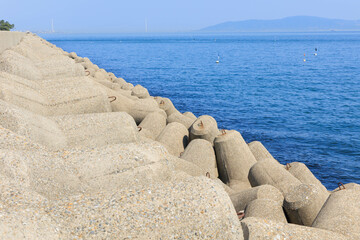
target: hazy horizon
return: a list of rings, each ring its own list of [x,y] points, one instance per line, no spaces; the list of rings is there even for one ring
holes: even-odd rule
[[[207,1],[201,0],[195,2],[187,0],[175,1],[156,0],[151,2],[143,1],[121,2],[113,0],[95,1],[90,2],[82,0],[74,1],[65,0],[60,2],[37,0],[32,1],[16,0],[6,2],[2,0],[0,12],[1,18],[15,24],[16,30],[37,32],[42,31],[51,31],[51,23],[53,19],[55,32],[74,33],[141,33],[145,32],[147,22],[148,32],[158,33],[163,32],[185,32],[197,30],[213,25],[229,21],[237,21],[257,19],[262,20],[278,19],[295,16],[310,16],[348,20],[360,20],[359,8],[360,10],[360,0],[349,0],[342,2],[335,0],[323,0],[291,2],[284,0],[275,0],[270,2],[266,0],[256,0],[249,2],[230,0],[225,3],[211,0]]]

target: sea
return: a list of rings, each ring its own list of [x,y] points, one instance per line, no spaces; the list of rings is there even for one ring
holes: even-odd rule
[[[42,37],[69,52],[76,52],[79,56],[87,57],[95,64],[135,85],[139,84],[147,88],[152,96],[169,97],[180,112],[190,111],[197,115],[212,115],[217,121],[220,129],[235,129],[241,133],[246,142],[260,141],[280,163],[304,162],[317,178],[330,190],[335,189],[339,183],[360,182],[360,32],[320,32],[318,33],[255,33],[211,34],[207,33],[141,34],[38,34]]]

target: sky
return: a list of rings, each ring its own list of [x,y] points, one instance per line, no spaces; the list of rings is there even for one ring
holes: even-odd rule
[[[50,31],[53,18],[55,32],[74,33],[100,33],[145,32],[145,23],[147,19],[148,32],[180,32],[196,30],[209,26],[228,21],[236,21],[254,19],[276,19],[291,16],[312,16],[352,20],[360,20],[360,0],[221,0],[126,0],[104,0],[100,1],[88,0],[0,0],[0,18],[15,24],[16,30],[28,31]]]

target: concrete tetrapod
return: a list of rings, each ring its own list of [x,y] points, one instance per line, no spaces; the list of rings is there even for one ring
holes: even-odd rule
[[[92,114],[70,115],[57,116],[52,118],[59,126],[67,138],[67,143],[69,147],[82,146],[93,147],[97,147],[109,144],[135,142],[138,138],[138,134],[137,127],[132,117],[128,114],[124,112],[113,112],[111,113],[98,113]]]
[[[11,50],[5,50],[0,56],[0,71],[2,71],[25,78],[31,80],[38,80],[43,78],[42,74],[39,69],[37,69],[34,63],[29,59],[25,57],[18,53]]]
[[[307,167],[305,164],[298,162],[294,162],[287,164],[287,169],[289,172],[303,183],[308,184],[312,184],[318,186],[320,190],[327,193],[327,189],[325,187],[312,173]]]
[[[90,79],[85,77],[81,77],[51,80],[45,82],[39,81],[33,81],[14,75],[3,72],[0,72],[0,84],[3,88],[4,92],[1,98],[20,107],[27,109],[33,112],[44,116],[87,113],[98,112],[106,112],[111,111],[110,105],[105,91],[94,85]],[[59,91],[60,87],[63,91]]]
[[[183,114],[183,115],[189,118],[194,121],[198,118],[191,112],[186,112],[184,113]]]
[[[143,119],[139,125],[143,130],[140,131],[146,130],[149,130],[151,133],[151,137],[152,139],[156,139],[166,126],[166,114],[163,110],[159,109],[158,111],[150,113]]]
[[[229,196],[236,193],[235,190],[231,189],[228,185],[225,184],[218,178],[212,180],[217,183],[219,185],[223,187],[226,192]]]
[[[36,143],[46,146],[51,149],[57,149],[62,148],[66,146],[66,138],[63,133],[60,129],[58,125],[53,121],[40,115],[35,114],[26,110],[0,100],[0,126],[8,129],[20,135],[22,135],[28,138]]]
[[[191,126],[189,131],[190,133],[190,141],[194,139],[204,139],[208,141],[213,145],[214,145],[214,140],[219,134],[219,132],[216,120],[212,117],[208,115],[203,115],[198,118]]]
[[[10,49],[14,51],[35,62],[43,62],[49,60],[55,59],[60,60],[71,62],[75,62],[73,60],[68,58],[68,56],[63,54],[61,49],[47,46],[47,45],[32,36],[26,35],[18,45]]]
[[[263,145],[261,142],[257,141],[254,141],[248,144],[248,145],[250,149],[257,161],[258,161],[269,158],[273,158],[273,157]]]
[[[140,85],[136,85],[131,91],[133,92],[131,94],[141,99],[144,99],[150,97],[150,95],[147,89]]]
[[[49,115],[48,106],[46,106],[47,99],[39,93],[36,89],[36,84],[29,80],[10,74],[4,72],[0,72],[0,99],[17,106],[30,111],[44,116]]]
[[[72,78],[56,79],[50,81],[38,82],[38,92],[48,99],[48,110],[50,116],[55,115],[82,114],[99,112],[110,112],[111,108],[109,100],[104,90],[96,85],[92,80],[87,77],[76,77]],[[62,88],[62,92],[58,90]]]
[[[125,90],[130,90],[134,87],[133,84],[129,83],[126,83],[122,85],[122,89]]]
[[[174,106],[171,100],[167,98],[159,97],[154,97],[154,100],[157,102],[158,106],[166,112],[167,116],[169,116],[173,113],[178,112],[178,111]]]
[[[100,84],[95,82],[95,84],[101,85],[103,90],[105,91],[108,97],[108,101],[110,102],[111,108],[113,112],[125,112],[129,113],[130,111],[131,106],[133,106],[135,102],[133,100],[122,94],[107,87],[103,86]]]
[[[113,80],[113,83],[117,83],[118,84],[122,87],[124,85],[128,83],[122,78],[117,78]]]
[[[274,201],[278,203],[278,205],[282,205],[283,203],[284,198],[281,192],[276,188],[270,185],[262,185],[260,186],[251,188],[251,189],[244,190],[230,195],[231,200],[237,212],[245,209],[246,205],[252,201],[258,199],[269,199]]]
[[[100,71],[103,69],[101,69],[97,70],[94,74],[94,79],[97,81],[106,81],[108,77],[109,76],[105,73],[107,72]]]
[[[215,154],[214,150],[212,146],[208,141],[201,139],[195,139],[189,143],[184,152],[181,156],[181,158],[193,163],[199,167],[201,168],[204,173],[204,176],[207,172],[211,178],[217,178],[218,174]]]
[[[95,239],[164,239],[175,238],[192,239],[196,238],[201,239],[214,239],[243,240],[243,234],[239,221],[224,190],[204,177],[189,177],[178,180],[144,185],[140,184],[132,184],[114,191],[72,196],[58,201],[51,201],[47,207],[51,219],[55,219],[58,223],[57,227],[61,233],[61,239],[68,239],[89,237]],[[67,208],[70,204],[72,209]]]
[[[188,143],[188,131],[182,124],[175,122],[167,125],[157,138],[156,140],[161,143],[166,147],[170,154],[179,157],[180,155],[184,150]]]
[[[84,69],[81,64],[76,64],[74,60],[63,56],[57,51],[43,45],[42,49],[38,51],[33,51],[33,46],[25,43],[24,45],[22,41],[19,45],[11,49],[12,53],[16,53],[23,56],[24,58],[18,58],[19,61],[23,61],[25,58],[31,61],[33,63],[33,67],[37,68],[41,74],[42,78],[46,79],[53,78],[51,79],[70,77],[78,76],[79,77],[85,75]],[[23,62],[26,63],[27,61]]]
[[[356,184],[351,185],[353,186],[331,193],[329,197],[320,211],[312,225],[312,227],[324,229],[335,232],[340,233],[349,237],[349,239],[358,240],[360,239],[360,185]]]
[[[325,191],[325,192],[316,185],[308,184],[303,184],[296,186],[291,186],[289,190],[285,196],[284,207],[288,217],[290,223],[294,223],[300,225],[311,226],[314,220],[327,199],[329,195],[329,193]]]
[[[260,218],[276,222],[280,222],[287,223],[287,222],[282,206],[282,204],[276,201],[269,199],[256,199],[247,204],[247,205],[244,212],[245,218],[252,217]]]
[[[301,182],[287,171],[282,165],[277,163],[271,159],[265,159],[258,162],[253,166],[251,168],[249,172],[249,181],[253,187],[262,185],[267,184],[271,185],[277,188],[282,192],[284,196],[288,193],[291,186],[297,186],[301,184]]]
[[[175,112],[168,116],[167,121],[168,123],[177,122],[181,123],[182,124],[188,129],[190,128],[194,121],[191,119],[185,116],[179,112]]]
[[[342,235],[334,232],[316,228],[301,226],[293,224],[288,224],[280,222],[274,222],[259,218],[250,217],[242,220],[241,223],[243,230],[245,240],[309,240],[350,240]]]
[[[154,112],[159,110],[159,109],[158,105],[154,99],[150,98],[145,98],[147,99],[139,99],[135,101],[133,105],[129,108],[129,112],[128,113],[133,117],[137,124],[140,124],[141,122],[149,113]]]
[[[21,32],[5,31],[0,31],[0,40],[1,38],[0,45],[0,53],[5,50],[9,48],[11,48],[17,45],[25,37],[25,33]]]
[[[242,137],[240,133],[234,130],[230,130],[223,133],[223,134],[216,137],[214,142],[216,155],[219,174],[221,180],[225,183],[230,183],[230,188],[232,184],[240,182],[250,185],[248,178],[249,171],[252,166],[256,163],[256,160]],[[198,121],[197,121],[192,125],[194,126]]]

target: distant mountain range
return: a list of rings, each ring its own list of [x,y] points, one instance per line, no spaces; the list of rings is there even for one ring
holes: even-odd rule
[[[360,31],[360,20],[348,20],[332,19],[316,17],[304,16],[297,16],[293,17],[289,17],[280,19],[272,20],[250,20],[230,22],[226,22],[204,28],[199,31],[206,32],[301,32],[324,31]]]

